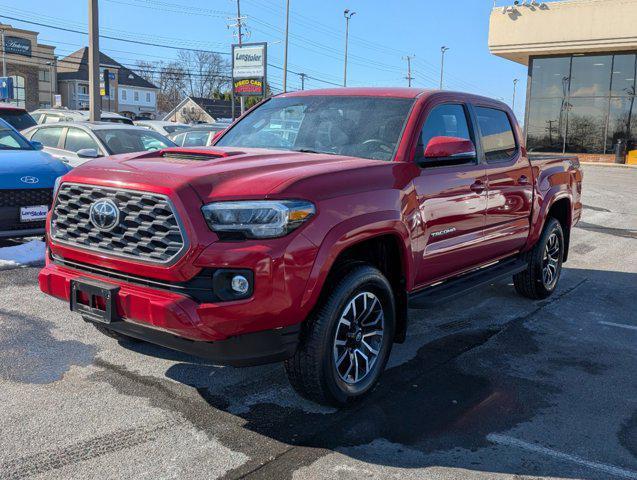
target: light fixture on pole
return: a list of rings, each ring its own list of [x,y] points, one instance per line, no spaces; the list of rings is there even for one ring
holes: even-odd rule
[[[444,65],[444,61],[446,50],[447,52],[450,48],[446,46],[442,46],[441,49],[441,63],[440,78],[440,82],[439,87],[442,91],[443,87]]]
[[[346,87],[347,85],[347,69],[348,47],[348,39],[349,21],[356,12],[352,12],[348,9],[344,9],[344,16],[346,20],[345,42],[344,63],[344,75],[343,86]]]

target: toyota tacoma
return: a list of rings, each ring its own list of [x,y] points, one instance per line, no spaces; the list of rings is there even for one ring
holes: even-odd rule
[[[567,260],[572,227],[580,219],[582,174],[576,156],[528,156],[520,129],[511,110],[502,102],[464,93],[395,88],[350,88],[287,93],[263,101],[219,135],[212,147],[176,148],[95,159],[63,176],[48,217],[48,261],[38,277],[41,291],[69,302],[70,308],[106,334],[121,339],[142,340],[203,357],[222,365],[244,366],[283,361],[292,386],[305,397],[324,404],[343,404],[360,398],[374,387],[388,360],[393,342],[403,342],[408,328],[408,308],[427,309],[478,286],[511,277],[518,293],[532,299],[544,299],[556,290],[563,262]]]

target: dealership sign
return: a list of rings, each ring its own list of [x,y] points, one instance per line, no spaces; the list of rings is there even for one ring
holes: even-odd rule
[[[4,40],[4,49],[6,53],[11,54],[21,55],[31,57],[32,55],[32,48],[31,41],[28,39],[18,37],[6,36]]]
[[[265,87],[267,72],[267,43],[250,43],[252,44],[232,45],[232,62],[233,90],[235,95],[242,96],[260,96],[265,95]]]

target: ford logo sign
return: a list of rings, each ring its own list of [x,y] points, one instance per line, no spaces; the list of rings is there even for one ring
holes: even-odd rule
[[[117,227],[120,221],[120,211],[115,203],[109,199],[102,199],[93,203],[90,208],[89,213],[90,222],[98,229],[102,231],[110,231]]]
[[[24,176],[20,178],[21,182],[25,183],[26,184],[35,184],[39,183],[39,178],[31,176]]]

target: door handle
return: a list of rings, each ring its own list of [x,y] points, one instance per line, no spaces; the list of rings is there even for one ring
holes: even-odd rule
[[[525,175],[521,175],[518,179],[518,184],[521,185],[527,185],[529,184],[529,180],[528,179]]]
[[[485,185],[482,181],[478,180],[470,186],[470,188],[473,192],[478,193],[482,193],[485,189],[486,188]]]

